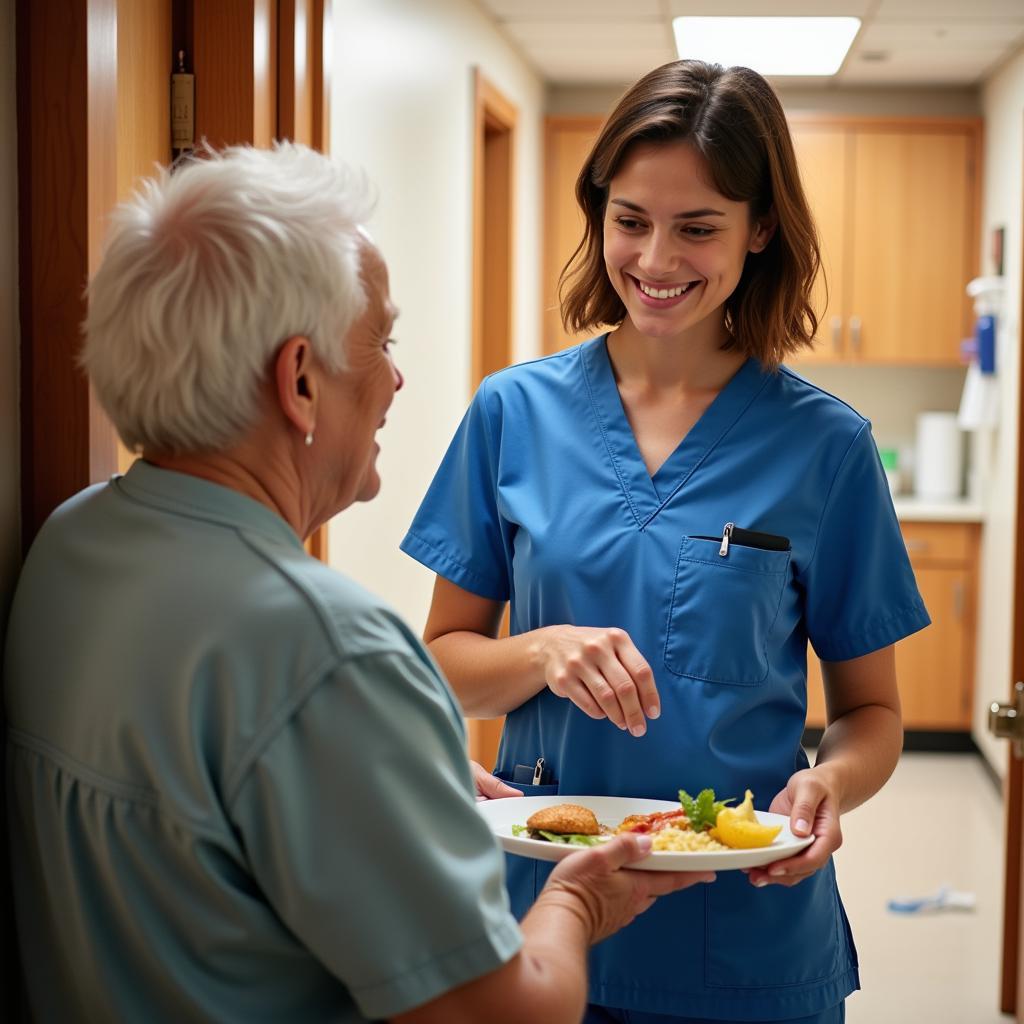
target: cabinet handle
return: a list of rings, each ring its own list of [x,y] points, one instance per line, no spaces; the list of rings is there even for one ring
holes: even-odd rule
[[[908,552],[916,552],[920,553],[928,550],[930,546],[928,541],[920,539],[910,538],[905,539],[905,546]]]
[[[841,349],[842,335],[842,318],[839,316],[833,316],[830,321],[832,346],[834,354],[839,354]]]
[[[851,346],[854,351],[859,353],[861,346],[861,340],[862,322],[860,317],[856,316],[851,316],[849,322]]]
[[[953,582],[953,605],[955,618],[959,621],[963,619],[964,615],[964,584],[960,579]]]

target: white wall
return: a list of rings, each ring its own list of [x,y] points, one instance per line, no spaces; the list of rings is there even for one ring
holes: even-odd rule
[[[982,272],[993,273],[988,247],[993,227],[1004,226],[1004,274],[1006,282],[1005,333],[997,354],[1001,416],[1000,424],[990,444],[989,499],[982,544],[977,667],[975,694],[974,738],[993,768],[1001,775],[1005,773],[1008,753],[1006,742],[993,739],[987,731],[987,706],[992,699],[1007,700],[1012,687],[1012,634],[1014,549],[1020,406],[1019,388],[1022,298],[1022,219],[1024,215],[1024,49],[987,81],[982,94],[985,128],[982,228]]]
[[[471,0],[350,0],[335,4],[335,46],[331,138],[332,156],[364,168],[379,190],[379,206],[369,226],[390,267],[392,297],[402,311],[394,333],[399,342],[394,356],[407,380],[380,434],[382,493],[373,503],[348,509],[331,524],[330,563],[390,601],[418,632],[425,620],[433,576],[397,549],[469,400],[472,261],[473,79],[474,64],[518,109],[515,214],[515,269],[514,343],[517,360],[539,353],[540,218],[543,82]]]
[[[20,558],[19,411],[19,361],[17,243],[17,186],[16,145],[8,144],[0,153],[0,649],[2,649],[8,607]],[[0,137],[10,140],[17,139],[15,105],[14,0],[0,0]]]

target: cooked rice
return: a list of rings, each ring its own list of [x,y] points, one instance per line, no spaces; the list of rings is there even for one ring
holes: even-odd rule
[[[706,832],[698,832],[673,828],[666,828],[652,834],[652,850],[657,851],[688,852],[702,852],[730,849],[715,840]]]

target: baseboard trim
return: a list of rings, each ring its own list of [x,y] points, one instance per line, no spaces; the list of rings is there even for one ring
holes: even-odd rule
[[[980,751],[971,734],[965,731],[907,730],[904,735],[903,751],[911,752],[958,753],[976,754],[980,756]],[[803,746],[808,747],[819,746],[824,730],[820,728],[807,728],[803,736]]]

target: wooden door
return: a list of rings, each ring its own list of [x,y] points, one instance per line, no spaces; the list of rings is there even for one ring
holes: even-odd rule
[[[1024,1024],[1024,945],[1020,941],[1020,927],[1024,889],[1022,853],[1022,824],[1024,820],[1024,764],[1008,743],[1008,767],[1004,783],[1005,817],[1005,839],[1003,925],[1000,1002],[1001,1012],[1015,1014],[1018,1024]],[[1012,552],[1014,580],[1013,593],[1011,675],[1009,679],[995,682],[994,699],[1012,700],[1015,682],[1024,680],[1024,445],[1020,441],[1024,420],[1019,409],[1015,412],[1018,442],[1016,498]],[[1017,360],[1018,393],[1024,395],[1024,361]],[[1024,289],[1024,270],[1019,270],[1018,287]],[[1024,232],[1024,217],[1018,227]]]
[[[973,239],[973,137],[964,130],[858,128],[853,135],[853,175],[848,336],[851,356],[876,363],[913,363],[919,365],[960,365],[959,343],[967,332],[965,287],[974,264]]]
[[[794,122],[791,128],[802,180],[816,223],[821,248],[822,268],[814,292],[814,307],[819,319],[815,349],[801,351],[798,356],[788,361],[795,365],[839,361],[846,355],[848,343],[844,302],[848,225],[850,210],[849,174],[851,155],[850,133],[842,128]]]
[[[575,184],[581,168],[594,143],[604,119],[596,116],[578,117],[553,116],[547,119],[545,128],[544,245],[542,297],[542,336],[544,353],[551,353],[584,340],[594,332],[576,336],[568,334],[562,326],[559,303],[559,279],[563,269],[582,239],[585,219],[575,200]]]

